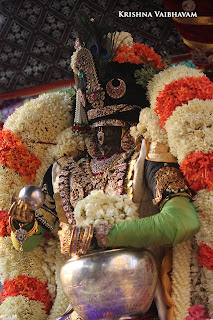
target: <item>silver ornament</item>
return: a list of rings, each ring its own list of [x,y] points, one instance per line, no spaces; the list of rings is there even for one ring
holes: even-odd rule
[[[40,208],[43,205],[44,201],[44,194],[40,188],[36,186],[30,185],[29,185],[20,190],[18,198],[22,200],[25,200],[29,206],[31,210],[36,210]]]

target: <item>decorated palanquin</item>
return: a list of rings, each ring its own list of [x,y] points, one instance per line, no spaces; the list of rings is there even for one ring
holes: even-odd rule
[[[93,240],[98,247],[150,247],[167,246],[165,255],[161,263],[161,280],[163,287],[163,296],[167,309],[167,316],[158,315],[161,320],[208,319],[213,316],[212,295],[212,206],[213,202],[212,187],[213,84],[202,72],[182,66],[167,68],[153,50],[142,44],[134,43],[130,35],[123,33],[114,33],[104,37],[104,43],[113,41],[114,54],[105,65],[107,72],[102,79],[97,69],[97,58],[100,49],[101,58],[109,58],[106,48],[90,42],[76,41],[76,49],[71,64],[75,74],[77,89],[75,100],[68,92],[44,94],[38,98],[27,102],[13,113],[5,123],[1,135],[0,162],[0,203],[1,207],[0,272],[3,288],[0,314],[6,319],[57,319],[64,313],[69,303],[62,290],[59,274],[62,266],[69,257],[60,253],[60,246],[63,253],[71,251],[65,236],[74,235],[71,240],[77,243],[73,253],[83,249],[77,235],[97,227]],[[8,214],[12,199],[17,201],[20,190],[27,185],[42,186],[46,196],[44,205],[36,212],[33,221],[25,225],[16,222],[13,215],[8,223]],[[141,110],[138,124],[130,128],[125,124],[135,122],[135,116],[146,104],[141,86],[148,82],[147,93],[150,106]],[[108,216],[100,216],[102,198],[114,205],[113,210],[107,212]],[[148,208],[152,211],[151,218],[143,209],[140,219],[136,219],[139,207]],[[144,198],[144,180],[149,187],[151,198]],[[130,75],[133,67],[136,80],[128,87]],[[117,135],[106,143],[111,136],[107,128],[112,126]],[[60,232],[61,246],[58,237],[58,218],[63,228]],[[74,312],[68,316],[72,319],[81,318]],[[23,229],[27,232],[25,241],[20,237]],[[116,205],[124,211],[115,215]],[[126,133],[129,129],[136,145]],[[119,133],[123,139],[120,148]],[[89,204],[93,204],[92,217]],[[94,129],[88,134],[90,124]],[[106,156],[114,150],[114,155]],[[109,190],[118,192],[112,195]],[[94,212],[95,202],[98,208]],[[88,25],[93,26],[93,20]],[[152,197],[157,210],[152,203]],[[108,228],[101,228],[107,224]]]

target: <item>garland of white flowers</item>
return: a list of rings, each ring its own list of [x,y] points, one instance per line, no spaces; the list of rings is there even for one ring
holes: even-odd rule
[[[18,320],[45,320],[46,318],[46,312],[41,308],[45,308],[44,307],[43,303],[36,301],[31,300],[26,297],[19,295],[20,296],[11,297],[7,297],[0,307],[0,311],[2,315],[6,315],[5,318],[6,320],[8,316],[10,320],[14,318],[14,314],[16,315]],[[29,317],[30,314],[30,319]]]
[[[169,84],[174,81],[187,77],[200,77],[205,74],[195,69],[193,69],[183,65],[179,65],[177,66],[173,66],[161,72],[154,76],[152,80],[148,83],[147,88],[147,96],[149,100],[151,108],[155,109],[157,101],[156,100],[159,95],[159,92],[165,88],[165,86]]]
[[[165,145],[168,145],[168,140],[167,135],[165,130],[161,125],[159,118],[153,110],[149,108],[145,108],[140,112],[139,121],[137,125],[138,126],[135,126],[131,127],[130,132],[132,136],[136,139],[139,135],[142,135],[146,140],[150,142],[153,141],[157,142],[162,143]]]
[[[165,128],[168,134],[168,141],[171,148],[172,154],[178,158],[180,164],[184,158],[191,153],[194,152],[200,153],[201,152],[206,153],[213,152],[213,124],[213,100],[207,100],[193,99],[186,104],[176,108],[172,115],[166,122]]]
[[[113,224],[121,222],[125,220],[133,220],[138,218],[138,214],[136,205],[131,201],[127,195],[118,195],[114,193],[112,194],[106,194],[101,190],[94,190],[86,197],[82,200],[78,202],[74,210],[74,216],[76,221],[76,225],[80,227],[85,227],[89,225],[97,226],[104,224]]]
[[[213,152],[213,132],[212,128],[213,118],[213,104],[212,100],[204,100],[194,99],[184,105],[177,107],[165,124],[165,128],[168,135],[168,144],[173,155],[177,157],[179,163],[193,152],[197,153],[202,152],[206,154]],[[200,302],[207,306],[211,317],[213,316],[212,301],[208,298],[213,296],[213,282],[212,271],[203,266],[199,266],[196,256],[197,244],[194,248],[192,257],[189,243],[183,243],[173,247],[172,296],[175,306],[175,320],[182,320],[188,313],[187,309],[190,307],[190,296],[196,303]],[[162,141],[159,134],[161,125],[156,126],[157,122],[152,114],[156,106],[157,98],[166,85],[183,78],[190,77],[200,77],[204,74],[197,70],[191,69],[185,66],[175,66],[156,75],[148,85],[148,97],[150,101],[152,111],[142,110],[140,118],[140,122],[137,127],[132,129],[132,132],[135,137],[141,133],[149,142],[156,141],[166,144],[166,140]],[[200,231],[196,236],[197,243],[198,245],[203,242],[213,249],[212,225],[213,221],[212,217],[213,191],[202,190],[197,193],[194,203],[200,219],[201,225]],[[200,289],[200,300],[198,300],[199,291]],[[192,260],[191,270],[189,264]],[[192,279],[191,289],[189,283]],[[156,137],[155,129],[158,133]]]
[[[60,246],[59,241],[56,247],[55,246],[56,251],[55,262],[55,275],[56,289],[55,291],[56,295],[53,307],[52,308],[50,314],[47,319],[48,320],[55,320],[65,312],[69,304],[68,300],[63,291],[60,280],[60,270],[67,260],[67,256],[60,253]]]
[[[19,108],[9,117],[5,123],[4,128],[9,130],[23,141],[28,151],[36,156],[42,163],[41,167],[37,170],[36,178],[34,184],[39,185],[47,169],[54,160],[53,148],[51,144],[56,144],[55,149],[60,149],[57,144],[60,139],[58,135],[72,125],[72,118],[71,114],[72,104],[70,97],[64,93],[52,93],[48,94],[43,94],[36,99],[32,99]],[[56,265],[65,260],[60,253],[58,238],[48,240],[46,243],[44,238],[36,249],[31,252],[23,253],[15,250],[12,244],[10,237],[0,237],[0,259],[1,281],[11,280],[21,275],[36,278],[43,283],[47,281],[47,288],[54,302],[52,310],[55,310],[48,318],[54,320],[64,312],[67,307],[67,301],[62,292],[58,274],[60,269]],[[19,295],[15,297],[7,297],[0,306],[0,314],[6,319],[13,319],[15,315],[17,319],[22,320],[29,319],[29,313],[31,320],[47,320],[47,313],[42,309],[44,307],[43,303],[31,300],[23,296]],[[9,211],[11,203],[11,197],[14,196],[17,198],[19,191],[27,184],[22,181],[22,177],[13,170],[0,164],[0,206],[1,210]],[[83,149],[84,144],[80,139],[77,143],[79,149]]]
[[[49,152],[52,157],[57,160],[62,157],[64,156],[77,155],[84,151],[86,147],[86,142],[87,140],[86,135],[80,134],[82,135],[78,135],[74,134],[71,127],[69,127],[61,132],[57,137],[56,142],[56,146],[52,146],[49,148]]]
[[[175,304],[174,315],[175,313],[175,320],[183,320],[188,314],[188,309],[190,306],[190,289],[191,283],[190,274],[191,252],[191,239],[185,242],[177,245],[173,247],[173,259],[172,270],[173,268],[172,277],[172,299]]]
[[[202,152],[206,154],[211,153],[213,150],[212,140],[213,142],[213,132],[212,128],[213,118],[213,100],[204,100],[195,99],[188,102],[188,104],[176,108],[172,115],[167,121],[165,127],[167,131],[169,144],[172,152],[177,158],[180,164],[185,158],[193,152],[199,153]],[[198,192],[195,198],[194,203],[199,216],[201,226],[200,230],[196,236],[198,246],[204,243],[213,249],[213,238],[212,233],[213,223],[212,214],[213,192],[203,189]],[[201,283],[200,287],[201,291],[204,287],[205,304],[208,308],[209,315],[213,317],[213,306],[209,298],[213,296],[213,286],[212,271],[207,269],[204,265],[197,272],[202,272]],[[197,290],[192,287],[192,291]]]

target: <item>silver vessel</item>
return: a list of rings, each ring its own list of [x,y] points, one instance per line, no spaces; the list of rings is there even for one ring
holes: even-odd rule
[[[67,297],[74,309],[84,320],[123,319],[134,319],[145,314],[148,310],[152,302],[154,295],[158,277],[157,270],[153,255],[147,250],[128,249],[118,249],[102,251],[98,251],[80,257],[76,257],[68,260],[61,270],[61,281],[63,289]]]

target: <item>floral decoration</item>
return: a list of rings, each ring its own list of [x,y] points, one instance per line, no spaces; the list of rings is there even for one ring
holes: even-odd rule
[[[177,245],[173,247],[172,276],[172,294],[171,296],[174,303],[175,304],[174,315],[175,320],[182,320],[187,316],[188,312],[188,308],[190,307],[191,289],[190,273],[191,253],[192,248],[191,245],[191,239]],[[185,297],[183,298],[180,297]]]
[[[128,45],[121,46],[118,48],[115,56],[113,59],[113,62],[123,63],[144,64],[148,64],[152,66],[153,67],[157,67],[162,70],[163,66],[161,56],[155,53],[153,48],[150,48],[146,45],[141,43],[137,43],[133,42],[132,47],[126,46]]]
[[[4,301],[6,297],[11,296],[23,295],[31,300],[38,301],[42,302],[45,305],[44,309],[48,314],[52,306],[51,296],[47,290],[47,283],[43,283],[39,280],[35,278],[31,278],[25,275],[21,275],[16,278],[12,280],[6,280],[3,285],[4,290],[1,294],[2,298],[2,302]]]
[[[26,182],[33,182],[35,179],[37,169],[41,166],[41,161],[34,156],[34,155],[29,153],[21,140],[18,139],[17,136],[8,130],[0,130],[0,162],[10,168],[21,174]]]
[[[200,153],[201,151],[206,154],[213,151],[213,132],[212,128],[213,120],[213,100],[208,99],[204,101],[199,99],[194,99],[185,104],[181,106],[177,107],[170,118],[166,121],[165,128],[168,135],[168,142],[170,146],[172,154],[178,158],[179,163],[184,160],[184,158],[193,152]],[[185,138],[188,136],[188,139]]]
[[[182,78],[169,84],[165,86],[164,90],[160,91],[158,96],[156,100],[157,100],[156,109],[155,107],[155,112],[159,115],[162,126],[165,126],[166,121],[170,117],[177,106],[188,103],[188,101],[195,99],[195,98],[203,100],[209,99],[213,99],[213,83],[205,76],[194,78],[196,77]]]
[[[198,305],[191,306],[188,311],[189,311],[189,316],[188,316],[183,320],[201,320],[210,319],[210,317],[206,311],[204,306],[200,304],[196,304]]]
[[[5,237],[10,236],[11,232],[11,230],[9,224],[9,217],[7,212],[3,210],[0,210],[0,237]]]
[[[201,265],[205,265],[206,268],[210,270],[213,270],[213,249],[207,245],[204,242],[200,244],[199,248],[198,255],[197,257],[200,264]]]
[[[133,126],[130,131],[131,135],[136,139],[139,135],[142,135],[148,142],[154,141],[168,145],[168,141],[166,132],[164,128],[161,125],[159,118],[153,110],[149,108],[145,108],[140,112],[139,121],[137,125],[138,126]]]
[[[57,137],[56,140],[56,146],[51,146],[49,149],[50,154],[56,159],[58,159],[66,155],[67,156],[72,155],[76,156],[76,154],[79,154],[85,150],[86,137],[82,135],[78,135],[74,134],[71,127],[69,127],[61,132]]]
[[[200,219],[200,231],[196,234],[191,250],[188,244],[184,242],[173,247],[172,286],[172,299],[175,305],[174,314],[175,320],[186,320],[206,319],[213,318],[213,281],[212,272],[213,238],[212,234],[213,220],[212,214],[213,200],[213,133],[212,129],[213,115],[213,83],[202,73],[197,70],[190,69],[185,66],[174,66],[154,76],[153,80],[148,83],[148,96],[151,106],[151,110],[155,110],[161,122],[160,128],[164,127],[171,153],[177,157],[180,167],[189,186],[196,194],[194,198],[194,204]],[[135,134],[140,130],[143,135],[151,142],[156,140],[156,136],[149,128],[153,121],[147,115],[133,131]],[[190,308],[193,304],[198,305]],[[209,315],[204,310],[208,310]]]
[[[24,296],[20,295],[17,296],[7,297],[4,301],[0,306],[0,310],[2,317],[0,319],[5,320],[16,320],[14,319],[21,320],[45,320],[47,319],[47,315],[44,309],[44,304],[39,301],[35,301],[31,300]]]
[[[16,315],[18,319],[29,320],[29,314],[31,320],[55,320],[66,310],[68,303],[62,291],[59,280],[56,282],[56,258],[63,263],[64,261],[59,249],[59,242],[58,238],[43,238],[38,247],[31,252],[22,253],[15,250],[10,237],[5,234],[7,225],[6,218],[11,202],[12,195],[17,198],[19,192],[26,184],[23,180],[21,174],[16,172],[14,168],[7,168],[3,162],[0,166],[0,210],[0,224],[1,235],[0,240],[0,259],[1,281],[5,283],[3,294],[4,298],[0,306],[0,313],[5,319],[8,317],[12,319],[13,315]],[[64,93],[55,92],[57,93],[43,94],[36,99],[30,100],[16,110],[5,122],[3,132],[7,131],[10,136],[17,137],[18,142],[21,141],[20,147],[24,146],[28,154],[32,154],[42,163],[36,172],[33,184],[39,186],[44,175],[48,168],[54,161],[54,155],[50,149],[56,147],[58,142],[57,137],[61,132],[72,125],[72,117],[71,115],[72,105],[70,96]],[[80,140],[76,145],[81,148]],[[57,270],[58,278],[60,270]],[[34,290],[34,286],[38,288]],[[46,314],[50,311],[50,315]]]
[[[152,78],[152,80],[148,83],[147,88],[147,95],[149,102],[150,100],[150,105],[153,110],[156,108],[156,104],[157,102],[156,100],[159,95],[160,92],[165,89],[165,86],[171,83],[171,82],[186,78],[193,77],[198,78],[196,77],[201,77],[205,74],[195,69],[190,68],[184,65],[177,65],[179,66],[174,66],[170,67],[162,72],[160,72]]]
[[[135,204],[131,201],[127,195],[106,194],[101,190],[93,190],[88,196],[78,202],[74,210],[74,215],[76,222],[76,226],[84,227],[90,225],[96,226],[103,224],[113,224],[121,222],[125,220],[132,220],[138,218],[137,208]]]
[[[194,152],[193,152],[187,156],[180,164],[180,168],[189,186],[194,192],[198,192],[198,191],[206,188],[210,191],[213,187],[213,170],[212,172],[213,164],[213,153],[204,154],[203,152],[198,153]]]

